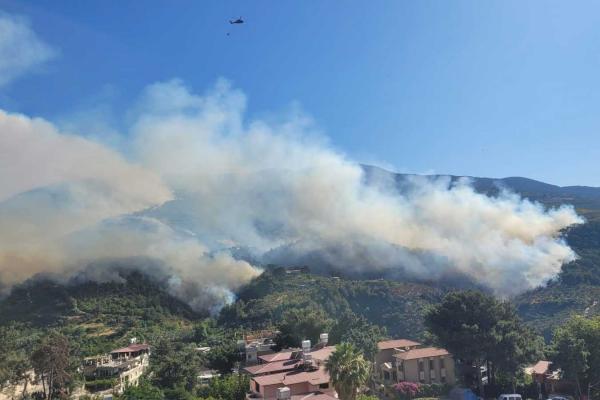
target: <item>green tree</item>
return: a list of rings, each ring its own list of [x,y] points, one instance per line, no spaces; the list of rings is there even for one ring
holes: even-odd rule
[[[346,312],[338,319],[332,328],[329,337],[330,342],[334,344],[345,342],[354,344],[357,349],[362,352],[366,359],[373,362],[377,352],[377,343],[386,337],[386,329],[369,323],[366,318],[357,315],[351,312]]]
[[[173,389],[164,389],[165,400],[194,400],[199,399],[188,391],[184,386],[178,386]]]
[[[230,374],[219,378],[213,379],[208,387],[203,388],[199,391],[199,395],[204,398],[210,398],[226,400],[243,400],[246,398],[246,394],[249,390],[249,377],[244,374]]]
[[[226,342],[211,348],[211,349],[207,356],[209,367],[216,370],[222,374],[230,374],[235,366],[235,364],[241,360],[239,351],[235,342],[231,341],[226,341]]]
[[[69,368],[70,368],[69,345],[68,339],[64,336],[55,332],[51,332],[49,336],[44,339],[41,344],[31,355],[31,361],[37,375],[41,377],[44,393],[47,399],[51,400],[57,393],[59,395],[65,392],[70,377]]]
[[[507,302],[500,302],[497,307],[498,313],[498,322],[494,328],[495,344],[488,355],[488,360],[492,362],[492,379],[498,371],[508,377],[514,391],[517,380],[524,366],[533,362],[540,360],[543,356],[544,342],[543,338],[539,336],[530,328],[522,323],[513,306]]]
[[[279,328],[280,334],[274,339],[279,348],[296,347],[300,347],[302,340],[306,339],[311,340],[313,344],[317,342],[320,334],[329,330],[331,322],[323,311],[319,309],[294,309],[285,313]]]
[[[164,393],[158,388],[152,385],[146,380],[142,380],[138,386],[131,386],[127,387],[122,395],[118,396],[118,400],[164,400],[165,398]]]
[[[597,398],[600,398],[597,393],[592,391],[592,386],[600,382],[600,371],[597,369],[600,364],[600,317],[589,319],[579,316],[574,316],[567,323],[555,330],[551,345],[551,358],[555,366],[561,368],[566,378],[575,381],[578,393],[580,396],[585,392],[589,392]]]
[[[512,306],[505,302],[501,302],[492,297],[476,291],[452,292],[447,295],[439,305],[431,308],[425,315],[425,324],[436,343],[450,351],[455,357],[474,364],[478,377],[478,389],[482,389],[480,368],[485,361],[490,361],[496,369],[513,376],[524,364],[534,361],[539,354],[542,345],[541,340],[528,328],[523,325]]]
[[[331,381],[335,388],[341,400],[355,400],[357,395],[357,390],[364,385],[369,377],[371,369],[371,365],[354,345],[350,343],[343,343],[336,346],[336,350],[331,355],[327,361],[325,366],[330,376]]]
[[[173,389],[180,385],[189,391],[192,390],[196,383],[197,376],[202,366],[203,362],[201,355],[195,351],[193,347],[180,342],[173,342],[169,340],[161,340],[156,347],[152,355],[152,367],[154,374],[153,382],[160,388],[168,388]]]
[[[31,362],[27,354],[31,352],[32,342],[30,335],[23,335],[23,327],[19,327],[14,325],[0,326],[0,364],[0,390],[6,383],[15,384],[19,384],[24,383],[23,394],[26,392],[29,381],[29,376],[28,372],[31,368]]]

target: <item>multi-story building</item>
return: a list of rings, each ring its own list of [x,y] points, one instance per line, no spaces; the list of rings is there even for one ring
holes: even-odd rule
[[[111,351],[109,354],[85,358],[82,366],[82,370],[87,382],[92,382],[98,380],[114,380],[114,385],[111,390],[121,393],[127,385],[137,385],[140,378],[149,366],[150,348],[149,344],[138,344],[133,340],[129,346]]]
[[[404,381],[429,384],[433,383],[454,384],[456,380],[454,359],[447,350],[433,347],[421,347],[420,343],[405,339],[398,339],[378,342],[378,352],[375,358],[375,376],[383,385],[389,385]]]
[[[394,358],[396,359],[395,368],[397,372],[397,381],[409,381],[429,384],[434,383],[451,384],[455,384],[455,367],[453,357],[447,350],[433,347],[428,347],[424,348],[417,348],[399,352],[394,354]]]

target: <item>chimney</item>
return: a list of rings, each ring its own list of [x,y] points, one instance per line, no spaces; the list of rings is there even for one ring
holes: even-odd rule
[[[277,389],[277,393],[276,396],[277,400],[289,400],[291,397],[291,391],[289,387],[287,387],[283,386],[285,387],[280,387]]]
[[[326,346],[328,342],[328,333],[321,333],[320,336],[320,343],[322,346]]]

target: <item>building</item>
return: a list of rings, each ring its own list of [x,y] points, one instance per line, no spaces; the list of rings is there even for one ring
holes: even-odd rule
[[[385,386],[405,381],[428,384],[434,383],[449,384],[454,384],[456,380],[454,359],[450,353],[444,349],[432,347],[421,347],[421,343],[405,339],[397,339],[378,342],[378,352],[375,358],[375,379]]]
[[[385,363],[390,363],[390,367],[394,359],[393,355],[400,351],[404,351],[419,347],[421,344],[417,342],[411,340],[403,339],[396,339],[390,340],[382,341],[377,344],[378,351],[375,357],[375,361],[376,369],[379,370],[381,366]]]
[[[137,344],[134,338],[129,346],[111,351],[109,354],[85,358],[82,365],[82,372],[86,379],[86,384],[91,387],[94,381],[103,380],[115,380],[112,390],[121,393],[127,385],[137,385],[141,376],[149,368],[150,346],[147,344]]]
[[[243,339],[238,341],[238,347],[243,355],[246,365],[253,365],[259,363],[259,357],[265,355],[274,353],[272,349],[275,337],[278,332],[274,331],[262,331],[245,335]]]
[[[259,357],[259,364],[245,367],[244,372],[250,375],[250,398],[293,400],[307,399],[314,400],[326,400],[335,398],[336,394],[331,384],[329,375],[325,369],[325,362],[336,348],[332,346],[327,346],[328,334],[322,334],[319,343],[313,348],[308,340],[303,341],[301,349],[290,349],[277,353],[264,355]]]
[[[335,398],[335,392],[331,384],[329,375],[323,367],[311,369],[299,369],[282,373],[253,377],[250,384],[250,388],[255,397],[265,399],[277,399],[278,389],[284,387],[289,388],[291,396],[318,393],[326,394]]]
[[[544,360],[540,360],[535,364],[524,369],[525,374],[530,375],[538,387],[539,393],[544,397],[554,393],[561,393],[565,392],[569,393],[574,391],[573,383],[562,379],[562,371],[559,369],[552,370],[552,362]]]
[[[393,354],[396,360],[395,369],[397,372],[397,381],[406,381],[423,383],[428,384],[437,383],[453,385],[456,381],[454,360],[451,354],[447,350],[434,347],[427,347],[425,348],[415,348],[407,351],[403,351]]]

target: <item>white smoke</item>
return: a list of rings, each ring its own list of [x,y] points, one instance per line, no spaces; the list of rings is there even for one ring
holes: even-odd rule
[[[108,258],[146,257],[162,261],[176,275],[171,284],[180,295],[202,307],[211,304],[203,295],[189,295],[190,281],[211,299],[215,293],[226,294],[260,272],[246,262],[234,259],[225,248],[244,245],[263,258],[284,262],[313,258],[339,269],[351,271],[399,271],[408,276],[435,279],[456,271],[505,295],[539,284],[558,273],[562,263],[576,256],[558,235],[563,228],[582,222],[571,207],[549,210],[507,192],[493,198],[475,192],[467,181],[415,179],[400,193],[388,176],[366,184],[363,167],[331,148],[306,116],[295,110],[277,118],[248,121],[245,116],[246,96],[221,79],[206,95],[195,95],[179,80],[150,85],[128,116],[134,121],[124,137],[129,145],[121,154],[86,139],[59,132],[48,122],[0,112],[0,280],[12,284],[44,270],[74,272],[93,260]]]

